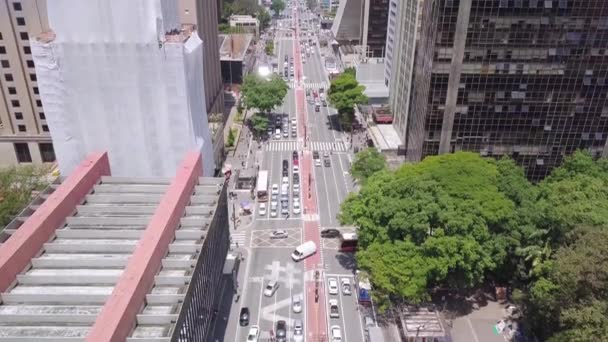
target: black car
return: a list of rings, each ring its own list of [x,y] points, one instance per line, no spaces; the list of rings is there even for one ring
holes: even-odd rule
[[[313,159],[319,159],[319,152],[317,151],[313,151]]]
[[[292,156],[293,160],[298,160],[298,153],[297,151],[293,151]]]
[[[284,57],[284,61],[287,62],[288,62],[288,55],[285,55]]]
[[[276,334],[277,342],[282,342],[286,341],[286,322],[282,320],[278,320],[276,324]]]
[[[287,160],[283,160],[282,167],[283,167],[283,171],[284,171],[288,170],[289,166],[289,164]]]
[[[250,313],[248,307],[244,307],[242,308],[241,309],[239,318],[239,322],[241,326],[247,326],[249,323]]]
[[[321,237],[326,238],[336,238],[340,236],[340,231],[337,229],[333,229],[329,228],[331,229],[325,229],[321,231]]]

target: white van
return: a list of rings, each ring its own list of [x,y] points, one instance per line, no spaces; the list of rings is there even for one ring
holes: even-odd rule
[[[301,245],[296,248],[292,254],[292,259],[295,261],[299,261],[308,257],[316,253],[316,248],[317,250],[316,244],[312,241],[307,241]]]

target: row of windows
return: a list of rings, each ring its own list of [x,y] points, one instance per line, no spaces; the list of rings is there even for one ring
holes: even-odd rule
[[[27,128],[26,125],[20,124],[17,126],[19,132],[27,132]],[[44,124],[43,123],[42,128],[43,132],[49,132],[49,129],[48,125]],[[20,113],[14,113],[17,114],[22,114]],[[21,115],[21,119],[23,118]]]
[[[31,163],[32,159],[28,143],[14,143],[14,148],[18,163]],[[41,157],[42,162],[54,162],[56,159],[53,146],[51,143],[39,143],[38,145]]]
[[[14,115],[15,115],[15,119],[19,120],[23,120],[23,113],[19,112],[15,112]],[[39,112],[39,116],[40,120],[46,120],[45,113],[43,112]],[[47,125],[43,125],[43,131],[45,126]],[[47,131],[46,129],[45,131]]]
[[[11,106],[15,108],[20,108],[20,101],[15,99],[14,99],[12,100],[11,101]],[[36,106],[38,107],[42,107],[42,103],[41,100],[36,100]]]
[[[24,53],[28,55],[32,54],[31,53],[31,48],[28,46],[24,46],[23,49]],[[0,54],[4,55],[5,53],[6,55],[6,47],[2,46],[0,46]]]
[[[16,88],[14,87],[7,87],[9,95],[16,95],[17,93]],[[38,95],[39,93],[39,88],[37,87],[33,87],[33,90],[34,94]]]
[[[6,77],[4,77],[7,82],[11,82],[14,81],[14,78],[12,74],[8,73],[4,75]],[[31,81],[35,82],[37,81],[37,77],[36,74],[32,73],[33,74],[29,74],[29,77]]]

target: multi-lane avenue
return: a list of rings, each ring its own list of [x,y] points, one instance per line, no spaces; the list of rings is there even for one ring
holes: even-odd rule
[[[353,188],[348,171],[352,157],[346,135],[338,129],[335,110],[320,101],[330,87],[318,38],[318,26],[305,7],[305,2],[288,1],[288,6],[282,19],[276,20],[275,47],[281,76],[286,76],[290,88],[284,102],[270,118],[269,138],[254,152],[260,170],[268,170],[269,200],[263,203],[256,200],[252,223],[233,232],[233,240],[237,240],[245,258],[239,270],[240,299],[232,304],[223,337],[224,341],[245,341],[252,326],[259,326],[259,341],[281,340],[280,321],[285,321],[286,341],[332,341],[332,327],[339,329],[343,341],[364,341],[362,324],[355,293],[346,294],[339,288],[337,293],[329,294],[328,279],[335,279],[339,285],[345,279],[353,283],[352,255],[339,252],[335,239],[321,238],[320,233],[323,229],[339,227],[337,216],[341,203]],[[300,262],[293,262],[291,255],[295,248],[306,241],[314,241],[317,247],[316,253]],[[243,326],[239,324],[239,315],[243,307],[249,308],[249,323]],[[337,302],[338,317],[330,317],[330,300]],[[296,324],[303,324],[303,336],[293,335]],[[265,288],[273,280],[278,286],[265,294]],[[274,126],[283,128],[277,134]]]

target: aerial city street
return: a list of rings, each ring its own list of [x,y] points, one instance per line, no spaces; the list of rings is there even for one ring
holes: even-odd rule
[[[259,149],[254,148],[256,164],[259,168],[254,218],[252,223],[232,233],[233,245],[238,238],[246,263],[239,271],[240,300],[232,304],[224,341],[246,341],[251,329],[259,331],[260,341],[275,337],[277,341],[323,341],[340,341],[364,341],[363,317],[358,309],[358,299],[354,292],[354,255],[348,252],[349,241],[344,242],[342,236],[354,235],[352,229],[341,227],[336,217],[341,203],[355,185],[349,174],[352,152],[348,135],[337,127],[336,111],[326,102],[329,79],[324,63],[324,51],[319,45],[318,36],[319,28],[317,16],[309,11],[304,2],[289,2],[282,17],[276,21],[275,42],[280,74],[290,85],[284,103],[270,114],[268,136]],[[313,247],[301,260],[291,257],[295,249],[306,243]],[[247,308],[248,324],[244,326],[239,318],[243,308]]]

